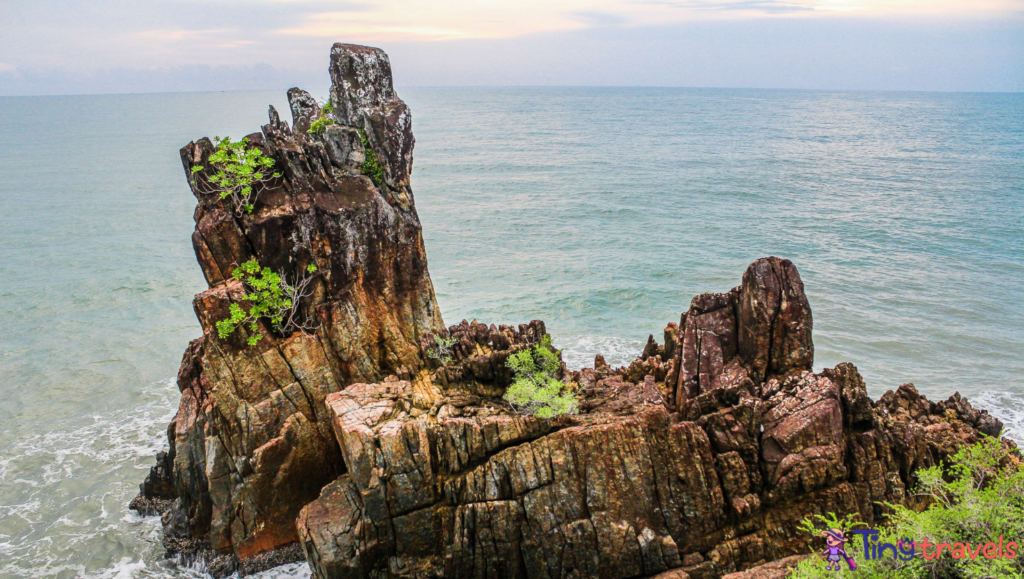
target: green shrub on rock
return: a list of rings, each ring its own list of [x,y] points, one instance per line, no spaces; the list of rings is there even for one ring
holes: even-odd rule
[[[274,159],[267,157],[258,147],[249,147],[248,137],[236,142],[227,137],[223,138],[215,137],[216,151],[208,158],[208,163],[215,171],[205,179],[211,188],[205,191],[194,178],[190,179],[200,192],[206,194],[219,194],[221,199],[230,198],[236,214],[252,213],[256,199],[271,179],[281,177],[280,173],[267,174],[275,165]],[[203,171],[205,167],[200,164],[191,168],[191,177]]]
[[[980,442],[957,452],[944,467],[935,467],[918,471],[917,495],[931,499],[931,505],[921,512],[899,505],[886,505],[893,510],[872,542],[896,545],[901,541],[914,541],[914,556],[903,561],[888,548],[882,557],[865,558],[864,537],[855,535],[845,548],[856,560],[857,570],[852,575],[860,579],[947,579],[1024,578],[1024,464],[1005,450],[997,438],[986,437]],[[791,579],[816,579],[826,576],[822,559],[813,556],[799,564]],[[946,545],[940,557],[936,555],[938,543]],[[1011,558],[1009,548],[1015,551]]]
[[[334,109],[332,100],[329,99],[321,108],[321,116],[312,122],[309,129],[307,131],[308,134],[321,135],[326,131],[327,127],[336,124],[333,118]]]
[[[566,414],[575,414],[578,410],[578,404],[571,385],[563,382],[556,377],[560,365],[558,356],[552,345],[550,336],[545,335],[540,343],[512,354],[505,364],[513,371],[514,379],[503,397],[518,413],[534,415],[539,418],[549,418]]]
[[[377,157],[376,154],[369,141],[365,131],[361,130],[359,132],[365,153],[364,162],[362,166],[362,174],[368,176],[378,188],[383,187],[384,181],[384,170]]]
[[[453,361],[451,349],[458,341],[455,337],[444,337],[434,333],[433,338],[436,346],[427,350],[428,357],[438,360],[443,366]]]
[[[308,321],[301,321],[297,318],[300,299],[309,295],[304,292],[313,278],[305,275],[296,285],[287,284],[281,275],[274,272],[269,268],[261,267],[255,258],[234,269],[233,276],[236,280],[242,281],[246,290],[242,299],[251,303],[247,312],[240,304],[232,302],[229,307],[230,317],[215,323],[221,339],[229,337],[238,327],[247,327],[250,332],[247,342],[250,346],[257,344],[262,337],[258,321],[262,318],[267,318],[275,332],[286,333],[296,330],[310,331],[314,329]],[[314,274],[318,269],[313,263],[306,267],[307,274]]]

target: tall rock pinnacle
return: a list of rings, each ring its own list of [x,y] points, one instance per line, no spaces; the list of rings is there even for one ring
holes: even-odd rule
[[[378,49],[338,44],[331,51],[333,122],[320,136],[307,133],[311,122],[323,115],[315,100],[296,88],[289,92],[295,125],[287,126],[272,108],[270,123],[248,140],[275,161],[280,174],[256,199],[252,213],[236,213],[215,194],[209,194],[208,171],[193,172],[193,167],[206,167],[215,147],[207,138],[183,147],[180,155],[198,201],[193,246],[210,288],[195,298],[195,309],[204,333],[188,347],[179,376],[182,399],[172,430],[173,480],[190,540],[208,539],[210,548],[248,555],[297,540],[294,521],[299,509],[316,497],[323,486],[339,474],[339,450],[332,433],[323,398],[356,381],[378,381],[389,375],[416,376],[425,361],[419,346],[422,337],[442,328],[409,181],[413,146],[410,111],[394,92],[387,56]],[[239,303],[244,287],[231,277],[233,269],[252,258],[292,282],[312,278],[298,314],[307,320],[307,330],[283,334],[262,326],[259,343],[248,347],[244,327],[227,338],[219,337],[215,323],[228,317],[230,304]],[[376,157],[385,177],[377,183],[363,172],[367,159]]]

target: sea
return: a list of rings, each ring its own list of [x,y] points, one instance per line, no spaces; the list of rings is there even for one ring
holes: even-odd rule
[[[1006,422],[1005,434],[1024,442],[1024,95],[651,88],[403,88],[399,92],[412,108],[416,141],[413,185],[434,284],[446,323],[473,320],[499,324],[543,319],[570,367],[587,366],[599,352],[614,364],[626,364],[700,293],[728,291],[754,259],[775,254],[796,263],[814,312],[815,369],[847,361],[857,365],[874,397],[909,381],[936,400],[958,392]],[[0,98],[0,578],[206,578],[203,567],[180,568],[163,558],[158,519],[138,517],[126,508],[164,439],[179,396],[173,380],[187,342],[201,334],[190,300],[206,287],[190,246],[195,202],[187,187],[177,150],[200,136],[244,136],[265,124],[270,103],[287,116],[285,91]],[[299,563],[263,573],[262,579],[308,578],[308,567]]]

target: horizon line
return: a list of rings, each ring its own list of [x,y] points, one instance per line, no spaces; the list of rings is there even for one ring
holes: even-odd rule
[[[774,87],[744,86],[651,85],[555,85],[429,85],[411,84],[407,85],[395,85],[395,90],[412,89],[569,89],[577,88],[594,89],[670,89],[693,90],[748,90],[753,91],[804,92],[916,93],[938,94],[1024,95],[1024,91],[966,90],[894,89],[824,88]],[[27,94],[0,94],[0,98],[38,98],[59,97],[126,96],[196,94],[239,93],[252,93],[286,91],[293,87],[286,88],[160,91],[117,92],[103,93],[49,93]],[[329,90],[328,85],[319,90]]]

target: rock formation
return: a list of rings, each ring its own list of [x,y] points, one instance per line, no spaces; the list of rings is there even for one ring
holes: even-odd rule
[[[817,374],[812,372],[811,313],[797,269],[788,261],[772,257],[756,261],[731,293],[697,295],[680,324],[667,327],[665,346],[652,341],[632,366],[613,370],[603,363],[564,376],[580,386],[581,413],[546,422],[519,416],[486,395],[471,403],[452,404],[459,392],[480,390],[448,378],[433,397],[418,398],[409,382],[396,379],[375,384],[357,384],[326,397],[346,473],[325,487],[319,498],[303,509],[296,522],[307,558],[317,577],[633,577],[712,578],[803,552],[807,542],[796,527],[808,514],[856,513],[870,523],[885,513],[879,503],[907,502],[915,470],[932,465],[983,433],[997,435],[1002,425],[957,397],[936,405],[926,400],[909,384],[873,403],[857,370],[847,363]],[[458,377],[482,361],[493,362],[493,328],[451,327],[454,336],[470,335],[480,349],[467,348],[442,371]]]
[[[141,512],[162,512],[169,551],[207,551],[219,572],[251,569],[257,560],[279,562],[303,552],[317,578],[396,577],[607,577],[716,578],[805,552],[807,539],[796,528],[809,513],[854,513],[869,523],[884,515],[883,503],[907,502],[916,469],[933,465],[982,434],[999,435],[1001,423],[958,396],[933,404],[907,384],[873,402],[857,369],[848,363],[814,374],[811,310],[796,266],[774,256],[755,261],[730,293],[697,295],[678,323],[667,324],[661,345],[653,337],[632,365],[612,370],[599,355],[593,368],[559,373],[578,387],[580,414],[547,420],[517,415],[500,397],[512,379],[505,363],[511,353],[539,342],[547,330],[539,320],[516,327],[465,322],[444,329],[432,287],[410,183],[413,143],[410,112],[394,92],[387,55],[377,49],[338,44],[331,53],[332,106],[327,112],[304,90],[288,91],[294,124],[287,126],[271,108],[270,123],[248,141],[273,159],[282,174],[257,199],[252,214],[238,213],[204,189],[204,170],[215,147],[207,138],[182,148],[182,160],[198,202],[193,246],[210,288],[194,298],[204,335],[188,345],[179,374],[180,407],[169,429],[170,451],[161,455],[132,506]],[[244,329],[222,339],[215,328],[244,290],[230,272],[250,257],[296,281],[311,263],[318,268],[299,313],[311,321],[307,329],[284,335],[264,326],[256,346],[247,346]],[[454,339],[449,361],[430,356],[436,334]],[[743,576],[781,576],[792,558]],[[326,114],[333,123],[320,135],[306,132]]]
[[[215,145],[205,138],[181,149],[181,158],[197,201],[193,247],[210,288],[193,301],[204,335],[188,345],[178,377],[182,400],[169,432],[170,450],[148,480],[144,495],[177,503],[164,517],[174,523],[173,548],[189,548],[189,543],[205,543],[211,550],[246,557],[298,540],[294,521],[300,508],[317,497],[322,487],[344,471],[324,398],[352,383],[379,381],[392,374],[416,379],[427,360],[419,346],[422,338],[442,329],[409,180],[413,140],[408,108],[393,92],[387,55],[378,50],[337,44],[332,52],[331,73],[337,84],[334,101],[343,112],[321,137],[304,133],[311,119],[320,116],[320,108],[308,94],[296,90],[289,93],[296,127],[282,122],[273,107],[263,132],[247,136],[250,143],[275,160],[280,176],[258,195],[253,212],[237,214],[215,194],[208,194],[208,170],[193,175],[192,167],[206,167]],[[295,283],[312,263],[318,268],[299,311],[316,331],[280,335],[266,324],[256,346],[247,346],[245,328],[222,340],[214,326],[242,296],[242,284],[231,277],[234,268],[252,258]],[[359,171],[366,159],[363,134],[384,171],[379,184]]]

